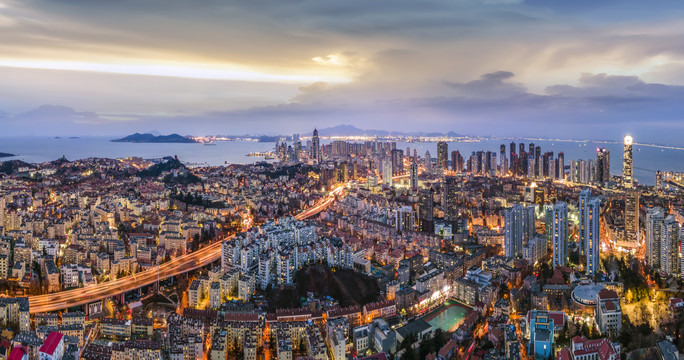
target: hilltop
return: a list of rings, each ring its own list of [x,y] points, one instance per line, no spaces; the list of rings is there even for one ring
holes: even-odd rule
[[[168,135],[162,135],[156,136],[148,133],[144,134],[136,133],[120,139],[114,139],[110,141],[115,142],[119,142],[142,143],[198,143],[195,140],[175,133]]]

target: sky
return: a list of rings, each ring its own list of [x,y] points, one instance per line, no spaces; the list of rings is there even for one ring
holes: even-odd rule
[[[360,128],[402,131],[454,131],[460,134],[618,140],[629,133],[639,142],[684,145],[684,2],[677,0],[573,0],[420,0],[277,0],[228,1],[224,0],[0,0],[0,129],[0,135],[110,136],[153,131],[194,135],[221,134],[278,134],[307,133],[314,129],[349,123]]]

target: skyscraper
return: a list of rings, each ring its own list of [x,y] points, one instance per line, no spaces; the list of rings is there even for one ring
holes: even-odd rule
[[[413,162],[410,167],[410,188],[418,188],[418,168],[417,163]]]
[[[636,248],[639,240],[639,199],[640,195],[638,190],[631,190],[626,193],[625,200],[625,234],[624,241],[632,244],[629,246]]]
[[[553,253],[552,264],[554,268],[558,266],[566,266],[567,262],[567,242],[568,220],[568,208],[566,202],[557,202],[553,208],[553,224],[552,235]]]
[[[556,178],[559,180],[564,180],[565,178],[565,170],[564,155],[563,151],[558,153],[557,164],[557,174]]]
[[[393,185],[393,181],[392,177],[393,175],[392,162],[387,160],[385,160],[383,166],[383,185],[387,187],[392,187]]]
[[[433,193],[432,189],[422,189],[419,193],[419,200],[418,209],[419,227],[420,231],[425,232],[432,233],[434,229],[433,224],[433,210],[434,206]]]
[[[516,148],[516,144],[515,142],[511,142],[509,146],[509,170],[510,168],[512,174],[515,175],[517,170],[516,168],[517,164]]]
[[[403,158],[403,151],[400,149],[392,149],[391,152],[391,156],[392,172],[393,176],[403,173],[404,169]]]
[[[593,275],[598,271],[599,267],[600,234],[600,200],[595,197],[588,200],[586,205],[585,218],[579,221],[585,223],[586,256],[586,275]]]
[[[660,271],[670,275],[680,273],[679,248],[679,225],[676,221],[674,215],[670,214],[664,220],[661,226],[661,256],[660,263],[661,261]]]
[[[517,204],[512,207],[504,210],[504,228],[505,232],[504,247],[505,256],[513,258],[519,257],[522,253],[523,241],[523,207],[519,204]]]
[[[627,189],[633,188],[633,174],[632,151],[632,147],[633,139],[631,135],[626,135],[624,138],[624,144],[623,167],[623,186]]]
[[[316,128],[313,132],[312,141],[311,158],[315,164],[321,163],[320,162],[320,146],[319,137],[317,129]]]
[[[501,144],[500,147],[501,163],[498,165],[503,166],[504,162],[504,158],[505,160],[507,158],[506,153],[506,146],[505,144]]]
[[[463,161],[464,161],[463,157],[460,153],[459,151],[452,151],[451,156],[452,166],[452,170],[456,173],[461,173],[463,170]]]
[[[598,148],[597,150],[596,171],[596,181],[599,183],[604,184],[610,181],[610,151],[606,148]]]
[[[448,169],[448,145],[445,141],[441,141],[437,143],[437,165],[443,169],[446,170]]]
[[[458,208],[457,203],[458,187],[457,178],[453,176],[448,176],[445,178],[444,195],[445,212],[444,216],[445,220],[453,222],[457,220],[458,216]]]
[[[528,165],[527,172],[527,177],[530,179],[534,179],[536,176],[535,171],[534,173],[535,167],[535,159],[533,155],[531,153],[529,156],[528,154],[527,167]]]
[[[660,256],[661,234],[662,227],[665,217],[665,213],[662,207],[652,207],[647,210],[646,217],[646,253],[645,258],[646,262],[653,270],[660,270]]]
[[[590,199],[591,195],[591,191],[588,187],[580,191],[578,203],[579,237],[579,241],[580,261],[582,261],[586,254],[587,241],[586,222],[585,223],[587,209],[587,205]]]

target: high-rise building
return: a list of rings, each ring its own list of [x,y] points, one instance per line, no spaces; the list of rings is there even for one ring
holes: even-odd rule
[[[527,176],[529,179],[533,179],[536,177],[535,171],[534,173],[535,167],[535,160],[534,156],[530,154],[529,156],[528,154],[527,167]]]
[[[579,221],[585,223],[585,229],[586,233],[585,237],[586,241],[586,275],[595,275],[599,268],[600,235],[600,199],[595,197],[589,200],[586,205],[585,218]]]
[[[610,151],[606,148],[598,148],[597,151],[596,170],[595,172],[596,176],[595,180],[599,183],[604,184],[610,182]]]
[[[577,183],[578,181],[577,163],[575,160],[571,160],[569,170],[568,181],[572,183]]]
[[[523,242],[522,240],[523,236],[523,215],[522,211],[523,207],[519,204],[517,204],[512,207],[504,210],[504,228],[505,232],[504,243],[504,252],[506,257],[517,258],[522,254]]]
[[[665,211],[660,207],[652,207],[647,210],[646,215],[646,251],[645,258],[646,262],[653,270],[660,270],[660,257],[661,235],[662,227],[665,217]]]
[[[424,189],[419,192],[418,214],[419,222],[419,230],[423,232],[432,233],[434,229],[433,214],[434,205],[433,194],[434,196],[432,189]]]
[[[627,192],[625,199],[625,232],[624,241],[631,244],[630,247],[636,248],[639,240],[639,199],[640,195],[638,190],[632,190]]]
[[[458,207],[457,203],[458,197],[458,187],[457,178],[453,176],[448,176],[445,178],[444,195],[445,212],[444,216],[445,220],[455,222],[458,218]]]
[[[505,230],[504,245],[505,256],[515,258],[521,256],[523,247],[527,246],[529,241],[536,236],[535,223],[535,206],[524,206],[517,204],[504,210],[504,228]]]
[[[452,170],[456,173],[461,173],[463,170],[463,165],[464,160],[462,155],[461,155],[459,151],[452,151],[451,156],[452,166]]]
[[[557,164],[557,173],[556,178],[559,180],[564,180],[565,178],[565,170],[564,155],[563,151],[558,153]]]
[[[391,159],[393,177],[400,174],[403,173],[404,169],[403,158],[403,151],[400,149],[392,149],[391,152]]]
[[[566,202],[557,202],[553,208],[552,240],[553,248],[553,256],[552,263],[554,268],[558,266],[566,266],[567,262],[567,243],[568,221],[568,208]]]
[[[515,142],[511,142],[509,148],[509,164],[511,168],[514,168],[514,164],[515,164],[513,155],[516,154],[516,144]]]
[[[624,144],[623,167],[623,186],[628,189],[633,188],[633,170],[632,147],[633,139],[631,135],[626,135],[624,138]]]
[[[441,141],[437,143],[437,166],[445,170],[448,169],[448,145],[445,141]]]
[[[587,233],[586,228],[587,224],[585,220],[587,216],[586,213],[588,209],[587,206],[591,196],[591,189],[586,188],[581,191],[579,195],[578,206],[578,211],[579,229],[578,233],[580,257],[580,261],[583,261],[586,254],[587,242]]]
[[[503,167],[504,163],[504,159],[506,159],[507,158],[506,153],[506,146],[505,144],[501,144],[500,147],[500,153],[501,157],[500,164],[499,163],[500,168]]]
[[[679,248],[679,225],[676,221],[674,215],[670,214],[664,220],[661,226],[661,258],[660,260],[661,264],[660,268],[661,272],[671,275],[680,274]]]
[[[393,181],[392,177],[393,175],[392,162],[387,160],[385,160],[383,166],[383,185],[387,187],[392,187],[393,185]]]
[[[414,162],[412,162],[410,168],[410,188],[418,188],[418,165]]]
[[[317,164],[320,163],[320,144],[319,137],[317,129],[313,130],[311,154],[311,160],[312,158],[313,162]]]

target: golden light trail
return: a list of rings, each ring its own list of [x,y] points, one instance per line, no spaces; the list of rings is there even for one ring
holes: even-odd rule
[[[13,60],[5,59],[0,59],[0,67],[8,67],[30,69],[57,70],[94,72],[118,74],[168,77],[213,80],[227,80],[261,82],[298,83],[326,82],[333,83],[344,83],[352,80],[340,75],[313,75],[277,74],[253,70],[236,66],[229,67],[225,66],[212,66],[208,64],[190,63],[147,63],[125,64],[114,64],[87,62],[60,61]]]

